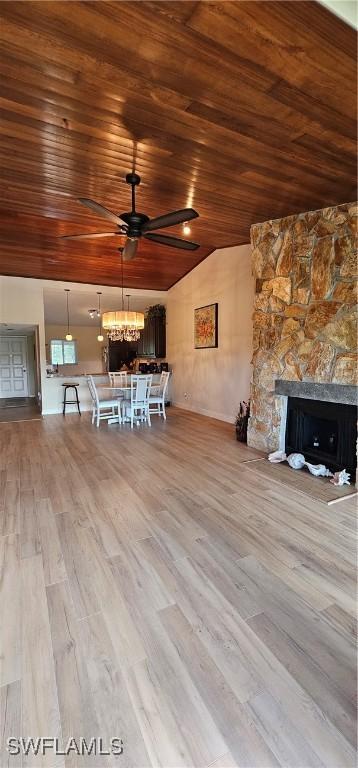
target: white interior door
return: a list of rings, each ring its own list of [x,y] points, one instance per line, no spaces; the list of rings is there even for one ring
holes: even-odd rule
[[[27,397],[28,393],[27,352],[26,337],[10,337],[0,336],[0,398],[23,397]]]

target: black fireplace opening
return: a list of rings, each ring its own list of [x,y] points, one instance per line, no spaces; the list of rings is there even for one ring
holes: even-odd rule
[[[309,462],[313,464],[323,463],[333,472],[345,469],[351,474],[351,480],[355,479],[357,464],[356,448],[357,434],[357,408],[353,405],[289,397],[288,402],[286,429],[286,455],[295,452],[302,453]]]

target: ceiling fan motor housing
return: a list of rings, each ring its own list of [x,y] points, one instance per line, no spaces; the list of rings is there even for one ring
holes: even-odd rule
[[[127,235],[130,238],[139,238],[142,233],[142,229],[145,223],[149,222],[149,217],[144,214],[136,212],[129,212],[121,214],[120,218],[124,220],[128,226],[128,230]]]

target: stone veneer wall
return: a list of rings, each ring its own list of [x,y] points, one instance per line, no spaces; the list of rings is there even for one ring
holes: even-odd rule
[[[251,390],[251,415],[248,431],[248,445],[267,451],[279,449],[284,400],[273,392],[275,379],[353,384],[357,383],[357,230],[357,204],[346,204],[257,224],[251,226],[252,262],[256,285],[253,325],[253,370]]]

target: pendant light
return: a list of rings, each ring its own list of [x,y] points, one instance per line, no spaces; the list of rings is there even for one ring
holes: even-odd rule
[[[67,328],[66,341],[71,341],[73,340],[73,336],[70,332],[70,325],[69,304],[69,295],[70,289],[64,289],[66,293],[67,311]]]
[[[103,342],[104,338],[102,332],[101,313],[101,301],[100,296],[101,298],[101,292],[97,292],[98,298],[98,306],[97,315],[99,319],[99,332],[97,338],[98,342]]]
[[[108,331],[108,336],[111,341],[138,341],[140,337],[140,332],[144,327],[144,314],[140,312],[136,312],[125,310],[124,306],[123,251],[123,247],[118,250],[121,254],[121,270],[122,284],[121,288],[122,300],[122,309],[117,311],[103,313],[102,320],[102,327]]]

